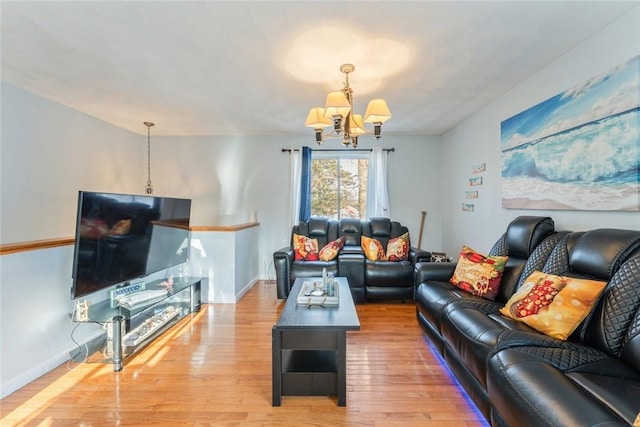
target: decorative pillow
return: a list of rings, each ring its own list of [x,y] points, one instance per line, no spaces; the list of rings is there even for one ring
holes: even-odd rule
[[[567,339],[590,312],[598,298],[606,286],[606,282],[566,277],[548,274],[535,270],[525,281],[521,287],[508,301],[500,311],[504,315],[520,321],[549,336],[563,340]]]
[[[452,284],[467,292],[493,301],[499,289],[502,276],[508,256],[486,256],[464,245],[453,275],[450,280]]]
[[[380,241],[370,237],[362,236],[361,239],[361,246],[365,254],[366,258],[372,261],[385,260],[386,255],[383,247]]]
[[[116,223],[111,229],[109,232],[109,235],[125,235],[129,233],[130,232],[131,224],[131,219],[126,219],[128,220],[121,220]]]
[[[88,238],[98,238],[107,235],[109,232],[109,227],[103,220],[82,218],[80,228],[80,233],[81,237]]]
[[[303,235],[293,234],[293,247],[295,256],[295,260],[318,260],[318,243],[317,239],[312,239]]]
[[[340,250],[344,246],[346,238],[343,236],[330,242],[321,249],[319,253],[319,259],[323,261],[330,261],[336,258]]]
[[[407,232],[395,238],[390,239],[387,246],[386,254],[385,259],[388,261],[397,261],[408,260],[409,251],[410,247],[409,237],[409,233]]]

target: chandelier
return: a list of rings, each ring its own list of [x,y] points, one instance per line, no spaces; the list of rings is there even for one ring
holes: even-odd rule
[[[150,135],[150,128],[155,124],[151,122],[142,122],[148,128],[147,151],[147,181],[145,189],[145,193],[150,195],[153,193],[153,189],[150,176],[151,170],[151,162],[150,158],[151,154]]]
[[[320,145],[324,139],[342,137],[342,144],[355,148],[358,144],[358,139],[360,135],[372,133],[377,140],[381,137],[381,125],[392,116],[385,99],[374,99],[369,102],[364,116],[353,113],[353,92],[349,84],[349,73],[353,72],[355,68],[353,64],[343,64],[340,68],[341,72],[345,74],[344,86],[342,90],[332,91],[327,95],[324,108],[320,107],[311,108],[304,125],[315,129],[316,142]],[[372,132],[364,127],[364,123],[372,123],[374,127]],[[323,133],[323,127],[334,126],[331,130]]]

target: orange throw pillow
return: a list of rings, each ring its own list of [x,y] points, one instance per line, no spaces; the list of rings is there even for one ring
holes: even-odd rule
[[[385,251],[380,241],[366,236],[361,236],[361,246],[364,252],[367,259],[374,261],[385,260]]]
[[[567,339],[592,310],[596,302],[606,286],[606,282],[593,280],[573,278],[548,274],[536,270],[525,281],[517,292],[511,297],[500,311],[504,315],[524,323],[549,336],[563,340]]]
[[[450,280],[453,285],[467,292],[493,301],[499,290],[502,276],[508,257],[504,256],[486,256],[464,245],[453,275]]]
[[[301,235],[293,234],[293,247],[295,256],[295,260],[318,260],[318,243],[317,239],[312,239],[308,237]]]

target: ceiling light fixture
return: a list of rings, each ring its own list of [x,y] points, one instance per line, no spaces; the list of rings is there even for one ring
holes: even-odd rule
[[[147,164],[147,181],[145,191],[145,193],[150,195],[153,193],[153,189],[150,176],[151,170],[151,162],[150,158],[151,154],[150,135],[150,128],[155,124],[151,122],[142,122],[148,128],[147,151],[147,155],[148,159]]]
[[[349,73],[353,72],[355,68],[353,64],[342,64],[339,70],[345,74],[344,89],[330,92],[326,98],[325,107],[315,107],[311,109],[305,122],[305,126],[314,128],[316,137],[316,142],[320,145],[324,139],[342,137],[344,146],[358,147],[358,136],[372,132],[364,127],[364,123],[374,123],[373,134],[377,140],[381,137],[381,125],[392,116],[385,99],[374,99],[369,102],[364,116],[353,113],[353,92],[349,84]],[[324,133],[322,128],[333,125],[333,129],[328,132]]]

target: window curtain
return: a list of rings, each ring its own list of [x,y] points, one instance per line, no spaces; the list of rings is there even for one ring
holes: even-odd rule
[[[300,198],[299,217],[299,221],[308,221],[310,217],[311,205],[311,164],[312,150],[308,147],[302,147],[302,154],[300,176]]]
[[[391,218],[388,196],[387,185],[387,156],[381,147],[374,147],[369,155],[368,166],[367,211],[368,218],[377,217],[382,217]]]
[[[302,157],[301,151],[297,151],[291,148],[290,155],[290,167],[291,177],[290,198],[291,204],[290,209],[290,221],[291,227],[299,223],[300,202],[301,190],[301,179]]]

